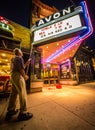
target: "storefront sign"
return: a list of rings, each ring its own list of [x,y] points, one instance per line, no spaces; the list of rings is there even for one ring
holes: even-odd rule
[[[0,27],[1,31],[0,34],[3,35],[4,35],[4,31],[6,35],[6,31],[7,33],[8,34],[8,33],[12,34],[13,37],[13,32],[14,28],[10,23],[9,25],[9,21],[4,18],[5,17],[0,16]],[[8,36],[9,36],[10,35],[8,35]]]
[[[74,15],[76,16],[73,16],[67,19],[63,20],[60,21],[50,25],[42,28],[34,32],[34,42],[35,42],[49,38],[50,38],[57,35],[62,34],[62,35],[67,32],[69,33],[70,30],[74,31],[72,30],[82,27],[82,25],[81,20],[79,15]]]
[[[67,35],[69,35],[69,36],[76,33],[78,34],[82,32],[86,32],[84,31],[87,30],[87,26],[86,22],[83,8],[80,3],[80,6],[75,7],[73,6],[63,10],[59,12],[57,12],[45,18],[38,21],[35,26],[34,25],[32,29],[33,35],[33,45],[37,45],[38,47],[40,44],[40,43],[44,45],[48,43],[52,40],[52,42],[54,42],[58,40],[60,39],[58,38],[62,39],[66,38]]]
[[[44,18],[45,19],[42,19],[37,22],[36,23],[36,27],[38,27],[45,24],[49,22],[57,19],[70,13],[74,11],[74,7],[72,6],[70,7],[69,7],[65,9],[62,10],[62,11],[54,13],[54,14]]]
[[[13,31],[12,30],[12,28],[7,24],[0,22],[0,28],[7,30]]]
[[[7,21],[4,17],[0,16],[0,22],[7,24],[9,23],[8,20]]]

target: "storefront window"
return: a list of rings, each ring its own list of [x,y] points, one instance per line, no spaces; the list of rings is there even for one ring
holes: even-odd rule
[[[32,79],[41,79],[41,71],[42,67],[41,60],[41,52],[37,50],[33,52],[33,57],[31,61],[31,75]]]
[[[60,65],[60,78],[63,79],[69,79],[70,77],[70,69],[69,62],[66,62]]]
[[[77,57],[76,63],[77,69],[79,80],[80,82],[89,81],[93,79],[92,77],[91,66],[91,59],[85,55],[81,54],[81,55]]]

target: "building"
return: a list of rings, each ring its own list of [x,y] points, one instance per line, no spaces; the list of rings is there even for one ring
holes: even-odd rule
[[[95,78],[95,56],[94,52],[91,51],[93,50],[89,50],[86,45],[86,38],[93,33],[93,28],[91,24],[90,18],[90,16],[87,24],[89,24],[91,28],[90,32],[89,33],[88,31],[89,35],[87,34],[85,33],[84,39],[82,40],[77,41],[77,39],[77,37],[82,35],[81,30],[76,33],[68,34],[65,38],[59,37],[61,38],[56,38],[56,41],[52,36],[54,34],[48,34],[52,37],[47,37],[48,39],[43,38],[46,37],[46,31],[49,31],[49,28],[51,28],[53,21],[48,18],[55,18],[54,22],[57,21],[56,18],[62,13],[61,11],[58,15],[58,11],[56,8],[52,8],[45,4],[40,1],[42,0],[36,1],[38,0],[33,0],[33,6],[31,23],[32,27],[33,49],[36,50],[33,48],[38,48],[42,50],[41,55],[42,63],[41,61],[42,66],[41,70],[36,72],[36,68],[34,66],[34,72],[32,72],[34,75],[34,77],[32,76],[32,80],[34,78],[34,80],[36,76],[36,80],[40,78],[38,76],[40,72],[45,84],[57,84],[55,83],[67,84],[76,85],[81,83],[90,82],[94,80]],[[88,13],[86,5],[85,1],[84,3],[80,3],[84,5],[85,5],[86,9],[83,9],[87,11],[87,12],[84,13]],[[68,27],[73,27],[68,24],[66,28],[65,26],[65,29],[68,29]],[[58,23],[59,28],[61,28],[61,22]],[[71,42],[75,43],[76,40],[76,44],[71,44],[73,43]],[[76,7],[76,11],[78,8],[80,7]],[[66,9],[62,11],[66,12]],[[67,10],[68,12],[69,10],[69,9]],[[84,17],[83,15],[82,19]],[[58,25],[53,25],[56,26]],[[56,30],[59,31],[61,30]],[[39,39],[38,37],[39,35]]]
[[[17,47],[22,49],[21,50],[23,51],[25,61],[29,56],[30,52],[30,36],[31,32],[30,34],[30,29],[24,27],[16,23],[5,18],[1,16],[0,17],[0,83],[1,83],[10,78],[10,65],[11,59],[13,56],[13,49]]]
[[[42,89],[43,84],[48,85],[55,84],[53,85],[60,84],[67,84],[76,85],[81,83],[90,82],[94,80],[95,80],[95,55],[92,50],[88,49],[86,45],[86,38],[87,38],[92,34],[93,30],[90,20],[90,17],[88,17],[87,21],[83,19],[89,14],[86,14],[87,8],[85,10],[84,7],[86,3],[81,3],[81,5],[84,5],[82,10],[80,7],[76,7],[72,6],[62,10],[63,11],[59,11],[55,7],[51,7],[41,2],[41,0],[32,0],[32,6],[30,20],[30,29],[24,27],[20,25],[1,16],[0,19],[0,54],[0,73],[1,79],[0,81],[2,81],[2,77],[10,78],[10,63],[12,56],[13,58],[13,54],[12,52],[15,47],[17,47],[21,48],[24,54],[25,61],[29,56],[32,56],[31,64],[28,71],[30,77],[27,83],[28,88],[27,86],[28,91],[34,92],[37,91],[41,91]],[[75,22],[73,25],[73,22],[69,24],[69,21],[75,21],[73,20],[77,19],[76,24],[78,20],[80,22],[78,23],[75,28]],[[59,33],[62,31],[63,27],[63,22],[65,21],[66,26],[64,27],[65,33]],[[81,9],[82,11],[86,10],[85,13],[81,13]],[[49,32],[52,27],[54,29],[50,32]],[[48,36],[46,36],[46,35],[48,31]],[[73,26],[73,30],[72,32],[72,28]],[[74,15],[77,14],[76,16]]]

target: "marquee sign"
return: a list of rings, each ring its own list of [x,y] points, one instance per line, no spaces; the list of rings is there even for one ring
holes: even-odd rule
[[[81,31],[86,29],[85,22],[83,22],[83,18],[81,16],[83,12],[83,10],[81,6],[79,6],[75,8],[73,7],[68,7],[68,8],[63,10],[59,12],[54,13],[54,14],[47,17],[38,21],[33,29],[32,28],[34,38],[33,39],[33,45],[37,45],[44,44],[50,40],[52,39],[54,41],[59,38],[67,35]]]
[[[65,9],[61,10],[63,11],[57,12],[51,15],[40,20],[36,22],[36,27],[38,27],[50,22],[54,20],[58,20],[57,19],[67,15],[73,12],[74,11],[74,7],[72,6],[70,7],[69,7]]]
[[[67,34],[65,33],[74,29],[82,27],[82,22],[81,24],[80,16],[79,15],[75,15],[75,16],[69,18],[56,23],[52,24],[41,29],[34,32],[35,37],[34,38],[34,42],[36,42],[40,40],[43,40],[49,38],[51,39],[52,37],[60,34],[60,35],[64,33]]]

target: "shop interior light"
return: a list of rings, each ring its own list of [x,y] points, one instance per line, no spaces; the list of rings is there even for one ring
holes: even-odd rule
[[[73,40],[67,44],[62,48],[60,49],[49,57],[48,58],[46,61],[47,62],[49,62],[60,55],[61,54],[68,50],[70,46],[71,47],[74,43],[75,45],[76,40],[77,42],[79,38],[79,36],[75,38]]]
[[[78,43],[80,43],[81,44],[83,40],[84,40],[88,37],[93,33],[93,29],[89,14],[86,2],[84,1],[85,2],[81,2],[80,4],[83,8],[85,21],[86,23],[87,29],[88,30],[84,32],[86,33],[83,33],[76,37],[65,45],[64,47],[60,49],[52,55],[49,57],[48,58],[46,61],[46,62],[50,62],[51,61],[56,57],[57,57],[64,52],[68,50],[67,49],[71,48],[72,46]]]

